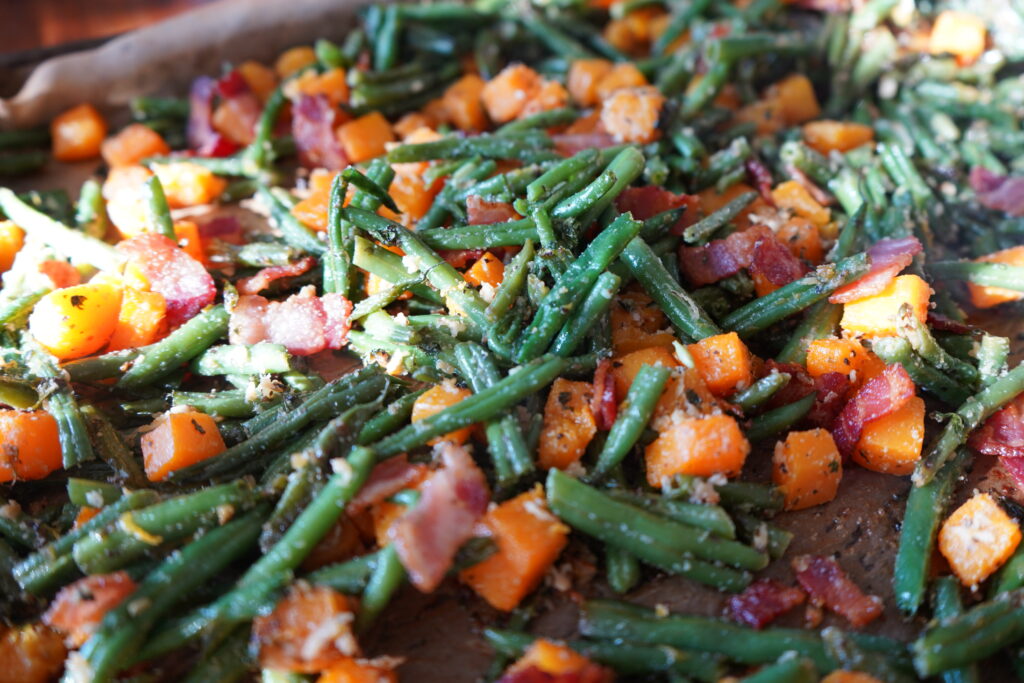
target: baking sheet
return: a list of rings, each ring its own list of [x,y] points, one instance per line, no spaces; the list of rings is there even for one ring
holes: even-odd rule
[[[351,24],[352,13],[361,2],[313,0],[226,0],[114,39],[97,48],[51,59],[37,67],[15,97],[0,101],[0,127],[31,126],[78,102],[89,101],[107,110],[124,106],[135,94],[184,93],[195,74],[215,72],[223,62],[252,58],[268,61],[288,46],[310,42],[318,37],[342,38]],[[909,480],[865,471],[851,465],[845,473],[839,497],[826,505],[780,516],[775,522],[796,534],[788,555],[763,573],[792,583],[789,559],[803,553],[836,554],[853,579],[867,591],[885,598],[886,615],[867,629],[907,640],[917,633],[923,621],[907,622],[895,612],[890,584],[899,525]],[[490,654],[480,635],[483,628],[501,617],[464,588],[450,581],[432,595],[421,595],[409,587],[396,599],[366,640],[372,653],[405,657],[402,680],[468,682],[478,680],[489,664]],[[726,597],[684,579],[651,573],[628,599],[652,606],[660,603],[677,612],[721,615]],[[551,587],[542,590],[534,631],[553,637],[573,637],[578,599],[613,595],[600,578],[577,585],[571,594],[560,594]],[[52,163],[45,176],[25,180],[25,187],[62,186],[72,190],[94,165],[69,166]],[[1007,488],[997,471],[989,475],[991,460],[981,457],[958,493],[962,498],[976,486]],[[597,562],[584,543],[576,541],[567,552],[582,576]],[[769,469],[770,454],[761,450],[751,455],[749,468],[763,475]],[[799,626],[803,614],[798,610],[779,623]],[[985,324],[996,321],[1019,329],[1013,320],[992,316]],[[825,623],[845,624],[828,615]]]

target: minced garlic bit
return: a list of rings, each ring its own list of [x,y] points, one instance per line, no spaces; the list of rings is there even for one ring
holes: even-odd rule
[[[664,618],[669,616],[670,612],[667,606],[661,603],[659,603],[654,606],[655,616],[659,618]]]
[[[235,511],[235,507],[229,503],[217,506],[216,510],[219,525],[223,525],[230,521],[234,517]]]
[[[21,513],[21,506],[17,501],[11,500],[0,507],[0,517],[7,519],[17,519]]]
[[[97,508],[103,507],[104,501],[102,494],[99,491],[94,490],[87,492],[85,498],[87,503],[90,507]]]
[[[130,616],[134,617],[140,614],[151,606],[152,600],[146,597],[131,600],[127,605],[127,610]]]
[[[353,470],[350,463],[345,458],[335,458],[330,460],[331,467],[333,472],[343,476],[346,480],[349,479],[353,476]]]

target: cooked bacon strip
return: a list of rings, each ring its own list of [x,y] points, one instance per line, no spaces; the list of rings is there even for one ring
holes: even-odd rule
[[[405,454],[382,461],[376,465],[371,472],[368,480],[348,505],[346,510],[350,515],[355,514],[373,505],[386,499],[405,488],[422,477],[426,466],[418,463],[409,463]]]
[[[746,161],[744,165],[748,179],[757,190],[765,202],[774,207],[775,203],[772,193],[772,188],[774,184],[771,172],[763,162],[757,158],[751,158]]]
[[[308,95],[302,94],[292,108],[292,130],[301,164],[308,168],[325,168],[331,170],[340,170],[348,166],[348,160],[335,132],[338,123],[336,110],[325,95]]]
[[[983,167],[979,166],[972,168],[969,179],[980,203],[988,208],[1004,211],[1015,216],[1024,216],[1024,176],[1004,176],[994,173]]]
[[[836,419],[832,431],[837,446],[844,456],[849,456],[853,451],[865,425],[899,409],[915,395],[915,384],[900,363],[889,366],[879,375],[867,381],[842,409]]]
[[[465,268],[483,256],[486,250],[482,249],[453,249],[451,250],[439,250],[438,255],[442,257],[446,262],[457,269],[461,269]]]
[[[614,674],[606,668],[593,663],[588,663],[585,668],[581,670],[558,673],[550,673],[532,665],[528,667],[507,672],[499,679],[497,683],[612,683],[615,679]]]
[[[991,416],[970,438],[969,445],[982,454],[999,456],[1005,459],[1024,458],[1024,395],[1021,395]]]
[[[568,157],[587,149],[594,148],[600,149],[615,146],[617,143],[611,135],[605,132],[592,132],[588,133],[560,134],[552,136],[556,153],[564,157]]]
[[[187,126],[187,138],[189,147],[200,156],[215,157],[227,156],[237,151],[238,146],[216,131],[212,123],[213,99],[217,89],[217,82],[205,75],[193,81],[189,95],[190,111]]]
[[[790,283],[804,276],[806,272],[806,268],[799,258],[773,235],[769,237],[763,237],[757,240],[754,246],[752,261],[749,268],[751,276],[759,273],[774,285],[780,287]]]
[[[173,328],[189,320],[214,301],[216,294],[216,287],[213,279],[202,264],[187,253],[171,240],[157,233],[145,233],[119,243],[117,247],[148,281],[150,289],[163,295],[166,301],[166,312],[168,324]]]
[[[316,296],[314,287],[310,286],[280,302],[270,301],[259,295],[242,295],[231,315],[229,326],[229,339],[231,343],[252,344],[265,341],[284,345],[290,353],[297,355],[312,355],[327,348],[340,349],[346,343],[350,325],[349,318],[352,308],[351,302],[338,294],[328,294],[321,297]]]
[[[635,220],[646,220],[657,215],[673,209],[686,208],[688,212],[697,208],[699,200],[695,195],[677,194],[658,186],[649,185],[640,187],[630,187],[623,191],[616,200],[616,208],[620,213],[631,212]]]
[[[730,598],[727,605],[727,614],[730,619],[757,629],[762,629],[777,618],[806,601],[806,593],[799,588],[787,586],[775,580],[764,578],[754,582],[741,593]]]
[[[1005,471],[1011,476],[1018,489],[1024,490],[1024,457],[1000,457],[1000,463]]]
[[[812,378],[801,365],[793,363],[779,363],[770,359],[765,364],[766,375],[773,370],[791,375],[791,381],[773,396],[768,404],[772,409],[790,404],[812,393],[817,393],[817,398],[806,418],[807,422],[817,427],[831,430],[837,416],[844,404],[851,385],[848,377],[840,373],[826,373],[816,378]]]
[[[228,243],[241,245],[245,243],[244,232],[241,224],[236,216],[228,215],[220,215],[198,223],[199,234],[202,240],[218,239]]]
[[[803,555],[794,559],[792,565],[796,573],[797,580],[808,594],[812,603],[819,606],[823,606],[847,619],[854,626],[859,628],[869,623],[881,615],[883,610],[883,600],[876,596],[866,595],[846,574],[834,559],[829,557]]]
[[[949,332],[953,334],[970,334],[978,330],[977,327],[951,319],[938,313],[929,312],[927,316],[927,325],[934,330],[938,331]]]
[[[607,358],[599,362],[594,375],[593,385],[594,389],[591,407],[599,430],[609,430],[616,419],[618,402],[616,394],[616,387],[614,377],[611,371],[612,364],[611,359]]]
[[[319,297],[325,313],[324,334],[327,348],[335,350],[343,348],[348,341],[348,334],[351,329],[351,321],[350,317],[354,308],[352,302],[341,294],[333,293],[327,293]]]
[[[756,225],[744,231],[734,233],[723,239],[713,240],[706,245],[695,247],[679,247],[680,268],[692,285],[699,287],[713,283],[730,276],[751,265],[754,254],[754,247],[759,239],[777,239],[767,226]]]
[[[516,220],[522,217],[514,209],[510,203],[488,201],[476,195],[469,195],[466,199],[468,223],[472,225],[483,225]]]
[[[80,646],[87,640],[109,610],[114,608],[135,591],[136,584],[126,571],[118,571],[113,573],[84,577],[66,586],[59,591],[42,618],[43,623],[56,629],[67,635],[70,642],[75,647]]]
[[[869,272],[860,278],[836,290],[829,298],[830,303],[846,303],[879,293],[905,268],[912,262],[914,255],[922,251],[922,244],[914,237],[897,239],[882,239],[871,247],[868,252],[871,265]]]
[[[450,568],[459,548],[473,536],[474,527],[487,508],[489,497],[486,479],[464,448],[447,443],[442,452],[443,466],[434,472],[422,485],[419,502],[400,517],[389,529],[388,535],[410,577],[411,582],[422,592],[431,592],[439,585]]]
[[[305,257],[296,262],[285,265],[267,267],[260,270],[254,275],[237,281],[236,286],[240,294],[257,294],[266,289],[275,281],[283,278],[294,277],[308,272],[316,263],[316,259],[312,257]]]

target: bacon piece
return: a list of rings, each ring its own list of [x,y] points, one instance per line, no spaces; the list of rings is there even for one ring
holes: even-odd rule
[[[776,236],[772,235],[759,238],[754,245],[753,256],[749,269],[751,276],[760,274],[774,285],[780,287],[803,277],[806,272],[806,268],[799,258],[792,253]]]
[[[766,578],[755,581],[741,593],[730,598],[727,605],[727,614],[730,619],[757,629],[761,629],[774,620],[802,603],[806,600],[806,594],[799,588],[787,586],[775,580]]]
[[[792,561],[797,580],[808,594],[812,603],[826,608],[844,617],[854,626],[859,628],[869,623],[881,615],[883,610],[882,598],[865,594],[846,574],[834,559],[829,557],[802,555]]]
[[[754,254],[754,248],[758,240],[763,239],[774,238],[774,234],[767,226],[757,225],[746,230],[734,233],[723,239],[713,240],[706,245],[697,247],[679,247],[680,268],[693,286],[708,285],[730,276],[751,265]]]
[[[867,381],[842,409],[836,419],[832,431],[837,447],[844,456],[849,456],[853,451],[865,425],[872,421],[896,411],[908,402],[915,394],[915,385],[900,363],[889,366],[879,375]]]
[[[1004,211],[1015,216],[1024,216],[1024,176],[1004,176],[994,173],[983,167],[979,166],[972,168],[969,179],[980,203],[988,208]]]
[[[851,384],[848,377],[839,373],[825,373],[816,378],[811,378],[803,366],[793,363],[779,363],[770,359],[765,364],[765,374],[775,370],[781,373],[788,373],[791,377],[790,382],[776,393],[768,403],[768,407],[775,408],[800,400],[813,392],[817,394],[816,400],[805,420],[815,426],[831,430],[837,415],[843,406]]]
[[[335,132],[338,123],[336,110],[325,95],[308,95],[302,94],[293,108],[292,129],[301,164],[308,168],[326,168],[330,170],[340,170],[348,166],[348,160]]]
[[[352,304],[339,294],[328,294],[321,297],[316,296],[314,287],[310,286],[280,302],[270,301],[259,295],[245,294],[240,296],[229,322],[229,339],[230,343],[251,344],[266,341],[284,345],[290,353],[297,355],[312,355],[327,348],[341,349],[347,341]]]
[[[262,111],[262,105],[258,97],[253,93],[244,77],[235,69],[230,71],[219,79],[216,84],[215,91],[220,95],[222,102],[221,106],[225,106],[231,110],[232,116],[237,123],[237,135],[245,134],[245,138],[235,140],[249,143],[254,136]]]
[[[356,496],[349,503],[346,509],[348,514],[353,515],[374,505],[386,499],[417,481],[422,477],[426,466],[418,463],[409,463],[406,455],[402,454],[385,460],[375,465],[367,481]]]
[[[804,9],[815,10],[830,13],[838,13],[851,11],[853,4],[853,0],[797,0],[793,5]]]
[[[595,417],[596,425],[599,430],[610,430],[616,418],[618,405],[614,375],[611,371],[612,363],[611,358],[605,358],[600,361],[595,371],[593,383],[594,390],[591,402],[591,410]]]
[[[173,328],[189,320],[214,301],[216,290],[214,281],[203,265],[168,238],[155,233],[144,233],[118,244],[117,249],[126,255],[129,263],[138,269],[148,282],[151,290],[164,296],[166,303],[166,313],[168,324]]]
[[[450,250],[439,250],[438,255],[442,257],[447,263],[458,269],[463,269],[483,256],[486,250],[482,249],[454,249]]]
[[[650,185],[640,187],[630,187],[623,191],[616,200],[616,208],[621,213],[630,212],[635,220],[646,220],[667,211],[682,208],[687,209],[670,231],[673,235],[681,235],[683,230],[695,220],[695,212],[699,204],[699,199],[694,195],[673,193],[658,186]]]
[[[869,249],[870,269],[864,276],[836,290],[829,298],[830,303],[846,303],[879,293],[906,267],[912,262],[914,255],[922,251],[922,244],[914,237],[897,239],[882,239]]]
[[[236,284],[238,291],[242,294],[257,294],[267,288],[275,281],[283,278],[294,277],[308,272],[316,263],[316,259],[312,257],[305,257],[296,262],[285,265],[267,267],[260,270],[254,275],[240,280]]]
[[[969,439],[969,445],[976,450],[987,455],[994,455],[1006,459],[1024,458],[1024,395],[1021,395],[988,418],[985,422]]]
[[[81,645],[87,640],[109,610],[114,608],[136,590],[136,584],[125,570],[112,573],[84,577],[61,589],[42,618],[44,623],[66,634],[70,642],[76,647]]]
[[[758,191],[764,201],[774,208],[775,202],[772,193],[772,187],[774,184],[771,172],[763,162],[757,158],[751,158],[746,161],[744,165],[748,179],[751,183]]]
[[[201,240],[209,240],[218,239],[233,244],[244,244],[244,232],[242,226],[237,217],[226,215],[221,215],[197,224]]]
[[[514,209],[510,203],[488,201],[476,195],[469,195],[466,202],[467,206],[468,224],[473,225],[483,225],[516,220],[522,217]]]
[[[1004,469],[1012,478],[1018,489],[1024,490],[1024,457],[1006,457],[1000,457],[1000,463]]]
[[[210,77],[202,76],[193,81],[190,91],[190,111],[187,126],[187,139],[189,147],[200,156],[219,157],[227,156],[237,151],[238,146],[216,131],[212,122],[213,100],[218,84]]]
[[[601,149],[613,146],[617,144],[613,137],[606,132],[592,132],[588,133],[577,133],[561,134],[552,136],[556,153],[564,157],[572,156],[584,150],[594,148]]]
[[[927,316],[927,325],[937,331],[949,332],[953,334],[971,334],[979,329],[974,326],[960,322],[934,312],[929,312]]]
[[[50,259],[39,262],[38,271],[49,279],[55,289],[59,289],[74,286],[80,284],[81,280],[81,276],[78,270],[68,262]]]
[[[605,667],[589,662],[582,670],[557,673],[550,673],[532,665],[524,668],[512,670],[504,674],[497,683],[612,683],[615,679],[613,673]]]
[[[490,498],[485,477],[464,448],[448,443],[442,451],[443,466],[434,472],[422,485],[419,502],[400,517],[389,529],[388,535],[410,576],[411,581],[421,592],[431,592],[440,584],[450,567],[459,548],[472,537],[476,523],[486,510]]]

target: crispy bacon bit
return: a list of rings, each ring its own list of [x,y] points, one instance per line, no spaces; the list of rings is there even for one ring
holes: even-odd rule
[[[461,269],[465,268],[482,257],[486,250],[482,249],[455,249],[451,250],[439,250],[437,254],[449,264],[457,269]]]
[[[404,454],[383,461],[375,466],[366,482],[359,492],[348,505],[346,509],[349,514],[355,514],[375,504],[388,498],[422,477],[426,466],[422,464],[409,463],[407,458]]]
[[[682,208],[686,209],[680,219],[671,229],[672,234],[679,235],[694,220],[699,201],[695,195],[679,194],[673,193],[658,186],[649,185],[647,186],[627,188],[616,200],[616,208],[621,213],[630,212],[635,220],[646,220],[664,212]]]
[[[879,293],[906,267],[912,262],[914,255],[922,251],[922,244],[914,237],[897,239],[882,239],[871,247],[868,252],[871,266],[869,272],[860,278],[836,290],[829,298],[830,303],[846,303]]]
[[[194,150],[199,156],[216,157],[228,156],[238,150],[238,146],[216,131],[212,122],[213,100],[218,84],[210,77],[202,76],[193,81],[190,91],[190,112],[187,127],[187,138],[190,149]]]
[[[806,601],[806,594],[799,588],[786,586],[775,580],[766,578],[755,581],[741,593],[730,598],[727,607],[727,614],[730,619],[757,629],[762,629],[777,618]]]
[[[218,239],[233,244],[244,244],[244,232],[242,226],[237,217],[226,215],[221,215],[202,222],[198,223],[199,234],[202,240]]]
[[[771,206],[775,207],[775,202],[772,193],[772,188],[774,184],[771,172],[763,162],[757,158],[749,158],[744,165],[748,180],[757,189],[763,200]]]
[[[1000,457],[1000,463],[1005,471],[1010,475],[1018,489],[1024,490],[1024,457]]]
[[[272,266],[259,270],[255,275],[239,280],[236,285],[240,294],[256,294],[268,288],[274,281],[285,278],[294,277],[304,274],[316,265],[316,259],[312,257],[305,257],[296,262],[280,266]]]
[[[343,594],[325,586],[312,586],[299,581],[276,606],[271,614],[254,619],[252,630],[253,639],[259,646],[260,667],[305,673],[316,673],[346,658],[359,655],[359,647],[352,630],[354,615],[348,600]]]
[[[765,374],[774,370],[791,376],[790,382],[775,394],[769,402],[769,407],[775,408],[792,403],[812,393],[817,393],[817,399],[805,419],[814,426],[831,430],[834,422],[845,401],[851,385],[848,377],[839,373],[825,373],[816,378],[811,378],[803,366],[793,363],[779,363],[770,359],[765,364]]]
[[[680,268],[693,286],[702,286],[711,284],[730,276],[751,265],[754,254],[754,248],[758,240],[774,238],[774,234],[767,226],[757,225],[746,230],[734,233],[723,239],[714,240],[703,246],[693,247],[679,247]]]
[[[348,166],[348,160],[335,132],[336,127],[340,122],[336,120],[337,112],[325,95],[310,95],[302,94],[293,108],[292,129],[301,164],[308,168],[326,168],[330,170],[340,170]]]
[[[881,615],[883,610],[883,600],[876,596],[865,595],[857,585],[853,583],[836,561],[830,557],[804,555],[794,559],[792,565],[796,573],[797,580],[808,594],[812,603],[826,608],[844,617],[855,627],[859,628],[869,623]]]
[[[616,419],[618,403],[616,393],[616,387],[613,373],[611,372],[612,360],[607,358],[599,362],[594,375],[593,385],[594,389],[591,401],[591,410],[595,417],[598,430],[609,430]]]
[[[522,217],[514,209],[510,203],[488,201],[476,195],[469,195],[466,200],[468,221],[469,225],[483,225],[516,220]]]
[[[970,175],[970,183],[976,194],[979,202],[988,208],[1003,211],[1015,216],[1024,216],[1024,176],[1005,176],[999,175],[979,166],[972,168]]]
[[[963,335],[970,334],[978,330],[975,326],[954,320],[937,313],[929,312],[927,316],[927,325],[935,331],[940,331]]]
[[[849,12],[852,8],[853,0],[798,0],[793,5],[805,9],[821,11],[831,13]]]
[[[50,280],[55,289],[59,289],[74,286],[80,284],[81,278],[79,271],[69,263],[64,261],[49,259],[41,262],[38,266],[39,272]]]
[[[117,249],[126,255],[129,263],[137,268],[149,283],[150,289],[163,295],[166,301],[168,324],[173,328],[189,320],[215,300],[216,288],[213,279],[203,265],[166,237],[155,233],[145,233],[118,243]]]
[[[780,287],[803,277],[806,272],[806,268],[799,258],[792,253],[779,239],[773,236],[758,239],[754,245],[753,256],[749,269],[751,275],[760,274],[774,285]]]
[[[450,567],[459,548],[472,537],[476,523],[486,510],[489,500],[489,493],[484,476],[467,452],[461,447],[446,442],[442,452],[443,466],[437,470],[422,484],[420,501],[400,517],[389,529],[388,535],[410,577],[411,582],[422,592],[431,592],[440,584]]]
[[[536,666],[532,666],[507,672],[499,679],[498,683],[611,683],[615,680],[612,672],[604,667],[590,662],[582,670],[558,673],[549,673]]]
[[[1006,459],[1024,458],[1024,395],[1020,395],[1011,402],[991,416],[970,438],[969,445],[980,453],[997,456]]]
[[[327,294],[322,297],[316,296],[314,287],[310,286],[303,289],[282,302],[270,301],[260,295],[243,294],[231,314],[229,329],[229,340],[233,343],[251,344],[267,341],[284,345],[290,353],[297,355],[312,355],[327,348],[340,349],[346,343],[350,326],[351,302],[338,294]]]
[[[552,136],[556,153],[564,157],[569,157],[582,151],[593,148],[601,149],[613,146],[617,144],[613,137],[606,132],[593,132],[589,133],[573,133],[556,135]]]
[[[872,421],[898,410],[915,395],[915,385],[900,363],[889,366],[879,375],[867,381],[842,409],[836,419],[832,431],[837,447],[844,456],[849,456],[853,451],[865,425]]]
[[[69,643],[75,647],[81,646],[91,635],[106,613],[118,605],[136,590],[136,584],[124,570],[108,574],[88,576],[62,588],[42,618],[43,622],[65,634]]]

